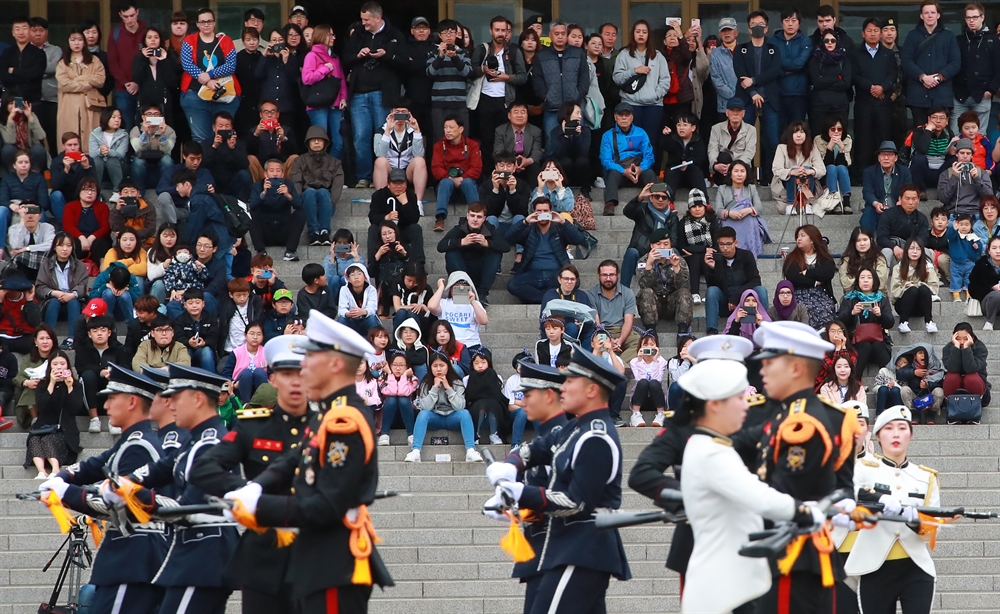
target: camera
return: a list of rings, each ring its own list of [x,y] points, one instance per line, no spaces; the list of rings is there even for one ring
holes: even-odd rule
[[[390,250],[391,251],[395,251],[398,245],[398,241],[392,241],[387,244],[387,245]]]
[[[565,136],[572,136],[576,135],[576,131],[580,124],[579,120],[569,120],[565,122],[564,130],[563,131]]]
[[[394,113],[393,116],[393,122],[409,122],[411,115],[410,113]]]
[[[277,43],[269,47],[269,51],[274,54],[277,54],[283,51],[287,48],[286,44],[282,43]]]
[[[455,178],[463,176],[463,169],[456,167],[452,167],[448,169],[448,176],[451,178]]]
[[[125,219],[133,219],[139,216],[139,199],[136,197],[120,197],[118,211]]]
[[[640,354],[646,356],[655,356],[658,349],[654,348],[645,347],[640,349]]]
[[[455,51],[457,48],[455,44],[449,44],[447,45],[446,46],[446,50],[449,51]]]
[[[276,130],[279,124],[278,119],[265,119],[261,122],[265,130],[272,131]]]
[[[485,66],[493,71],[497,71],[499,68],[499,61],[496,56],[492,54],[487,54],[485,61]]]
[[[212,97],[212,101],[217,101],[226,95],[226,91],[224,87],[220,87],[213,91]]]
[[[228,130],[218,130],[218,134],[224,142],[228,141],[233,135],[234,131],[230,129]]]
[[[345,254],[351,252],[351,247],[349,244],[339,243],[334,245],[334,252],[337,254]]]
[[[962,172],[965,173],[970,173],[973,167],[973,165],[970,161],[970,163],[964,163],[962,166]]]

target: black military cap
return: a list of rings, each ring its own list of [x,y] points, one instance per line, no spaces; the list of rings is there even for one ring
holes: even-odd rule
[[[156,368],[144,364],[140,366],[142,374],[161,385],[164,389],[168,386],[170,377],[168,371],[164,369]]]
[[[153,400],[155,396],[163,391],[163,387],[148,377],[117,365],[113,363],[109,363],[110,374],[107,386],[97,394],[101,395],[107,395],[119,393],[132,394]]]
[[[592,353],[577,347],[573,351],[569,367],[567,377],[584,377],[590,379],[610,391],[614,390],[616,386],[625,381],[625,376],[617,371],[613,366],[602,358],[593,355]]]
[[[198,390],[210,395],[218,396],[222,392],[224,385],[228,382],[226,378],[202,369],[175,363],[167,363],[170,376],[168,388],[162,392],[162,396],[168,397],[182,390],[189,389]]]
[[[519,363],[521,380],[520,381],[520,390],[533,389],[559,389],[561,385],[566,379],[566,374],[554,368],[547,365],[538,365],[533,362],[521,361]]]

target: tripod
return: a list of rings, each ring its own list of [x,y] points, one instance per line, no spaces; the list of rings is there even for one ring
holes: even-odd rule
[[[89,530],[82,516],[76,518],[66,539],[42,569],[44,573],[50,568],[65,547],[66,552],[52,593],[48,602],[41,604],[38,610],[38,614],[68,614],[78,612],[80,604],[76,602],[79,597],[79,592],[82,585],[83,570],[89,568],[93,559],[87,540]],[[68,603],[64,606],[57,605],[60,594],[65,585],[69,593]]]
[[[808,223],[813,223],[814,219],[805,190],[808,190],[808,181],[796,180],[795,187],[795,194],[792,205],[792,214],[786,216],[786,224],[777,244],[780,252],[781,245],[784,241],[793,218],[798,218],[798,228]],[[795,237],[792,238],[794,243]]]

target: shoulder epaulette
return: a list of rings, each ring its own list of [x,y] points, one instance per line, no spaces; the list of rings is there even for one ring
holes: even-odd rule
[[[864,465],[868,467],[874,468],[878,468],[879,467],[879,463],[868,459],[861,459],[859,462]]]
[[[922,465],[918,465],[919,468],[924,470],[935,475],[939,475],[939,471],[929,467]]]
[[[369,461],[374,450],[374,438],[371,427],[363,413],[356,408],[346,404],[346,396],[334,401],[323,417],[317,433],[317,438],[319,450],[325,450],[328,434],[345,434],[358,433],[362,438],[366,457],[365,462]],[[322,467],[323,463],[322,455],[319,460]]]
[[[713,437],[713,442],[722,445],[729,447],[733,447],[733,441],[727,438],[717,437]]]
[[[819,399],[822,403],[843,413],[847,413],[848,411],[847,409],[838,404],[833,402],[827,398],[820,396]]]
[[[766,404],[767,400],[766,396],[762,394],[755,394],[747,398],[748,406],[756,406]]]
[[[245,408],[236,410],[236,416],[240,419],[263,418],[270,417],[273,413],[271,409],[264,407],[259,408]]]

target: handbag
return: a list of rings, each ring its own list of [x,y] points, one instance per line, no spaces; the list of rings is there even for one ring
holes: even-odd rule
[[[226,223],[227,228],[234,238],[243,238],[250,229],[252,223],[252,219],[247,210],[245,205],[232,196],[219,194],[213,194],[214,199],[222,212]]]
[[[210,102],[217,102],[223,104],[228,104],[237,98],[235,79],[231,76],[224,76],[215,80],[220,86],[218,90],[213,90],[204,85],[200,87],[197,94],[200,99]]]
[[[468,82],[466,94],[466,107],[470,110],[476,110],[481,96],[482,85],[486,77],[485,72],[482,75]],[[484,50],[483,62],[479,67],[486,66],[486,58],[490,57],[489,47],[488,43],[483,43],[483,52]]]
[[[933,405],[933,395],[929,393],[916,398],[912,402],[912,409],[915,411],[925,411],[930,409]]]
[[[331,107],[339,94],[341,87],[342,79],[331,75],[311,85],[307,85],[301,82],[299,84],[300,95],[305,106],[309,108],[327,108]]]
[[[63,415],[64,408],[61,408],[59,418],[56,424],[45,425],[35,428],[29,429],[29,435],[34,436],[44,436],[57,434],[62,430],[60,426]]]
[[[592,234],[580,226],[579,222],[574,222],[574,226],[585,237],[585,244],[575,246],[575,255],[577,259],[585,260],[589,257],[598,244],[598,239]]]
[[[853,335],[852,342],[856,344],[864,342],[880,342],[884,341],[884,330],[880,324],[874,323],[861,323],[856,328]]]
[[[975,299],[970,296],[967,300],[966,307],[966,315],[972,317],[981,317],[983,314],[981,305],[980,301]]]
[[[625,94],[635,94],[642,89],[646,82],[649,74],[635,74],[621,86],[621,92]],[[648,55],[644,60],[644,66],[648,67],[649,63]]]
[[[818,197],[813,204],[813,212],[821,218],[827,213],[833,211],[842,204],[842,198],[839,191],[830,192],[828,189],[823,194]]]
[[[958,389],[955,394],[949,395],[946,400],[947,418],[949,423],[961,421],[977,421],[981,420],[982,412],[982,400],[978,395],[970,394],[966,389]]]
[[[574,207],[572,213],[572,217],[577,223],[580,229],[590,231],[596,231],[596,224],[590,199],[582,194],[577,194],[575,198]]]

